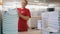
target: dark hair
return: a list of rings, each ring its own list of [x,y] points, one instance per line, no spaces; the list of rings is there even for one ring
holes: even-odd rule
[[[28,2],[27,0],[23,0],[27,3],[26,4],[27,6]]]
[[[48,8],[46,9],[50,12],[55,10],[55,8]]]

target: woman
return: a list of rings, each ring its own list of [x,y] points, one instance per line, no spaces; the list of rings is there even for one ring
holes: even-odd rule
[[[29,9],[25,8],[28,3],[27,0],[23,0],[25,1],[22,1],[22,8],[17,8],[18,12],[19,19],[18,22],[18,32],[21,32],[28,31],[28,27],[27,22],[29,19],[30,18],[31,18],[30,12]]]

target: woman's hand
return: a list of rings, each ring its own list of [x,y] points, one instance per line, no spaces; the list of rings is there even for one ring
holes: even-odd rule
[[[25,20],[29,20],[29,16],[25,16],[23,15],[19,12],[18,11],[18,16],[23,19]]]

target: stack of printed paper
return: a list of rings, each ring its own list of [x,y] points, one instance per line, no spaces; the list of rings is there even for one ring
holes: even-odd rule
[[[52,32],[58,32],[59,31],[59,27],[58,16],[58,12],[49,12],[48,15],[49,13],[48,20],[48,28],[47,29]]]
[[[42,13],[42,29],[46,29],[50,32],[58,32],[59,31],[59,27],[58,16],[58,12],[57,11],[55,12],[48,12]]]
[[[41,31],[42,27],[42,21],[40,20],[38,20],[37,29],[40,29]]]
[[[17,10],[15,9],[8,9],[8,11],[3,12],[3,34],[18,34],[18,17]]]

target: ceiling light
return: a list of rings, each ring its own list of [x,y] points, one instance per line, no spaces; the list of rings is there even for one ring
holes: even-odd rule
[[[36,1],[33,2],[40,2],[36,0]]]

